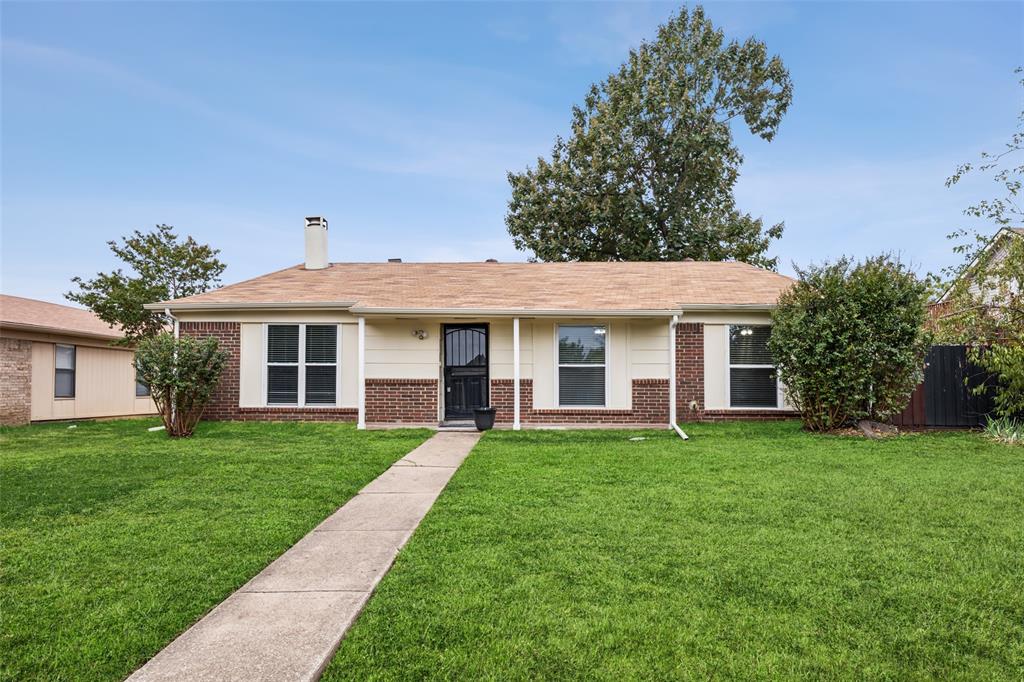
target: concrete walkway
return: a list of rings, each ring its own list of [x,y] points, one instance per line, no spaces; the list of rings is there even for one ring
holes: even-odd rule
[[[478,433],[440,432],[405,456],[266,568],[128,678],[134,681],[173,680],[207,681],[316,680],[400,550],[480,437]]]

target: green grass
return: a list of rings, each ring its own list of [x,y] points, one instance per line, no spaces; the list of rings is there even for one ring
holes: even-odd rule
[[[626,432],[490,432],[466,461],[405,549],[340,648],[324,679],[729,679],[1021,679],[1024,675],[1024,454],[967,433],[912,435],[877,441],[803,434],[795,423],[692,425],[688,444],[665,432],[647,432],[645,442],[628,442]]]
[[[194,438],[172,441],[162,432],[147,433],[154,420],[83,423],[71,430],[64,424],[0,429],[0,619],[0,678],[15,680],[113,680],[123,678],[281,553],[397,459],[426,438],[427,431],[359,432],[349,425],[201,423]]]

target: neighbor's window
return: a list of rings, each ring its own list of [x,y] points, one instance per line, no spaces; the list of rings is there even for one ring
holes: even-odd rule
[[[778,387],[776,373],[768,347],[771,326],[742,325],[729,327],[729,390],[731,407],[756,408],[776,408],[778,404]]]
[[[54,397],[59,398],[75,398],[75,389],[76,347],[67,345],[55,345],[55,382]]]
[[[559,405],[568,407],[579,406],[604,406],[606,397],[606,342],[607,330],[606,326],[580,325],[558,325],[558,389]]]
[[[143,381],[141,380],[137,367],[136,372],[135,393],[136,397],[149,397],[151,393],[149,386]]]
[[[338,325],[267,325],[267,405],[335,405],[337,397],[337,353]]]

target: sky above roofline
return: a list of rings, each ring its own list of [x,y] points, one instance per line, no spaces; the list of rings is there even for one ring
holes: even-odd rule
[[[4,92],[0,133],[3,184],[0,287],[6,293],[60,302],[72,279],[116,267],[105,241],[162,222],[222,250],[228,284],[301,261],[303,216],[324,215],[330,220],[330,257],[335,261],[525,260],[505,231],[506,173],[532,165],[568,127],[570,108],[674,11],[671,4],[10,3],[0,30]],[[997,188],[989,180],[972,178],[949,190],[943,182],[959,163],[1000,147],[1012,133],[1022,103],[1013,68],[1024,62],[1022,3],[712,3],[707,14],[732,37],[758,36],[787,63],[795,84],[794,102],[771,144],[740,134],[737,139],[746,159],[737,193],[740,207],[771,222],[786,221],[786,235],[770,249],[788,275],[793,265],[892,251],[925,273],[957,262],[944,235],[967,224],[960,211]]]

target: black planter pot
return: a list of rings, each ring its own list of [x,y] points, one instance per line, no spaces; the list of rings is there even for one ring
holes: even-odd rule
[[[493,428],[495,422],[496,408],[492,407],[483,407],[474,409],[474,415],[475,425],[478,430],[483,431],[489,430]]]

